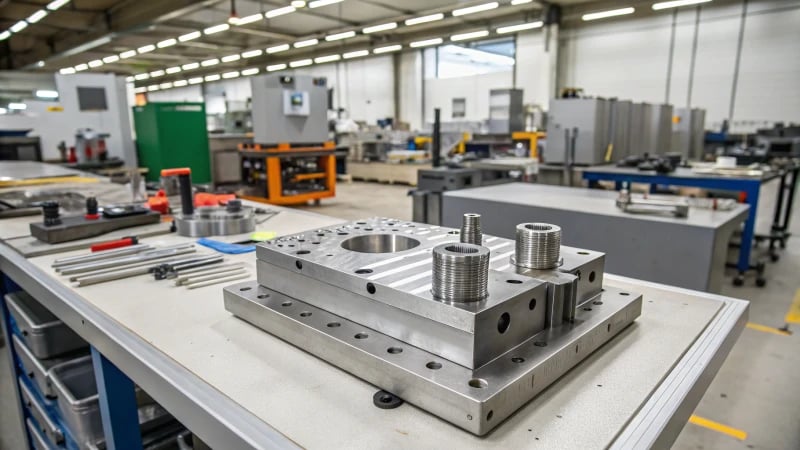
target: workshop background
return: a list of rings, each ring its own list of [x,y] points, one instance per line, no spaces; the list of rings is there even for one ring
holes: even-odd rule
[[[0,449],[364,447],[440,447],[577,448],[800,449],[800,336],[800,253],[798,212],[794,208],[800,159],[800,0],[310,0],[0,0],[0,313]]]

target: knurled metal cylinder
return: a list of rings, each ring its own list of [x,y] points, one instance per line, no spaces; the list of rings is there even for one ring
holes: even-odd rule
[[[488,280],[490,253],[488,248],[473,244],[456,242],[441,244],[433,249],[432,288],[432,294],[436,299],[451,302],[474,302],[484,300],[488,295]]]
[[[462,224],[460,232],[460,241],[463,243],[467,243],[481,245],[482,243],[481,217],[479,214],[471,213],[463,214]]]
[[[555,225],[543,223],[523,223],[516,226],[516,244],[514,262],[515,265],[527,268],[536,269],[550,269],[554,268],[558,265],[560,256],[561,234],[561,228]]]

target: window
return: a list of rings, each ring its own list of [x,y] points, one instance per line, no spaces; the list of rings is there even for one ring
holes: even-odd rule
[[[77,89],[79,108],[82,111],[104,111],[108,109],[105,88],[99,87],[78,87]]]
[[[515,43],[513,39],[504,38],[459,44],[447,44],[431,50],[436,52],[436,78],[449,78],[460,77],[497,72],[507,72],[512,71],[515,63]]]

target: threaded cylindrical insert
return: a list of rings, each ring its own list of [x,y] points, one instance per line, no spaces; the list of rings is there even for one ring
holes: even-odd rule
[[[467,243],[481,245],[482,243],[481,216],[478,214],[472,213],[468,213],[463,215],[460,237],[460,241],[463,243]]]
[[[433,248],[432,289],[432,294],[436,299],[454,302],[475,302],[485,299],[488,295],[488,275],[490,256],[490,252],[488,248],[473,244],[465,243],[445,243]]]
[[[516,241],[515,256],[513,261],[515,265],[533,269],[552,269],[558,265],[560,256],[561,234],[561,228],[555,225],[543,223],[523,223],[516,226]]]

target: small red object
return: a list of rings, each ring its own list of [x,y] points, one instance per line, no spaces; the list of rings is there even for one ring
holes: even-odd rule
[[[195,206],[218,206],[226,204],[228,201],[236,198],[235,194],[221,194],[201,193],[197,193],[194,198],[194,202]]]
[[[69,148],[68,162],[71,163],[76,163],[77,161],[76,151],[74,146]]]
[[[170,169],[164,169],[160,172],[162,177],[166,177],[182,175],[191,175],[191,168],[172,168]]]
[[[85,219],[90,220],[95,220],[99,219],[100,215],[98,214],[85,214]]]
[[[148,197],[147,202],[147,206],[152,210],[160,213],[164,215],[169,213],[169,201],[164,190],[160,189],[155,196]]]
[[[113,249],[118,248],[125,247],[133,245],[138,244],[138,238],[134,236],[129,236],[131,237],[126,237],[116,240],[104,242],[92,245],[90,248],[91,252],[95,252]]]

